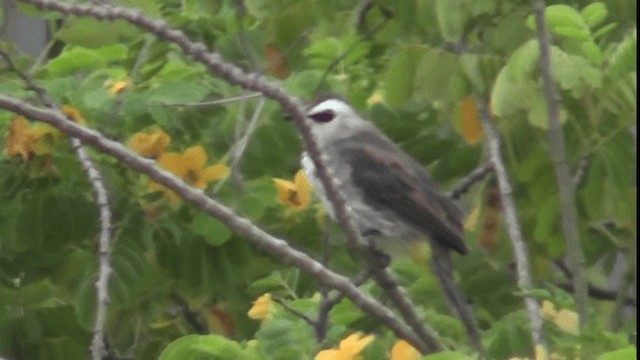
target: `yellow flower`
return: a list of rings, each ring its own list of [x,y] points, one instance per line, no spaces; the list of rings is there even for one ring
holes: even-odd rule
[[[227,166],[222,164],[218,164],[206,167],[207,156],[204,148],[200,145],[196,145],[185,150],[182,154],[173,152],[162,153],[158,160],[159,165],[164,169],[172,173],[180,178],[189,185],[198,189],[205,189],[210,182],[224,178],[228,174],[229,170]],[[166,192],[171,201],[179,201],[178,197],[171,191],[156,183],[152,183],[150,187],[151,191],[161,190]]]
[[[130,86],[130,79],[126,76],[115,82],[110,80],[106,81],[104,85],[107,87],[107,91],[110,95],[114,96],[121,93],[125,90]]]
[[[161,129],[155,129],[149,132],[139,132],[130,137],[127,143],[127,146],[134,150],[138,154],[145,157],[154,159],[159,157],[164,151],[170,142],[171,140],[168,134]]]
[[[277,178],[272,179],[277,190],[278,202],[283,205],[297,209],[304,209],[309,206],[311,199],[311,186],[307,180],[302,170],[300,170],[295,174],[293,182],[288,180]]]
[[[55,140],[62,135],[57,129],[50,125],[42,123],[38,123],[31,128],[31,132],[33,136],[34,141],[32,146],[32,150],[35,155],[41,155],[50,154]]]
[[[6,150],[7,155],[11,157],[21,155],[24,161],[29,161],[33,154],[32,148],[34,140],[31,132],[31,128],[24,118],[21,116],[17,116],[12,119],[7,137]]]
[[[38,123],[32,126],[21,116],[15,116],[11,122],[7,138],[6,150],[7,156],[21,156],[24,161],[29,161],[36,155],[44,155],[50,153],[54,141],[60,134],[57,129],[47,124]]]
[[[366,101],[368,106],[372,106],[375,104],[382,103],[384,98],[382,92],[380,91],[375,91]]]
[[[420,352],[404,340],[399,340],[392,347],[390,356],[390,360],[418,360],[421,356]]]
[[[80,112],[80,111],[73,107],[69,105],[63,105],[60,110],[66,117],[82,125],[86,125],[86,121]]]
[[[257,320],[263,320],[267,318],[273,309],[274,303],[269,293],[267,293],[257,298],[254,302],[253,305],[247,314],[249,318]]]
[[[360,354],[369,343],[374,339],[374,335],[363,336],[361,332],[356,332],[341,341],[338,349],[334,349],[322,350],[316,355],[315,360],[356,360],[360,359]]]
[[[579,335],[579,328],[578,324],[579,320],[577,313],[566,309],[561,309],[556,315],[554,322],[560,329],[568,333],[575,335]]]
[[[551,321],[557,325],[560,329],[568,333],[575,335],[579,335],[579,325],[578,327],[579,319],[577,313],[570,310],[564,309],[557,311],[554,304],[547,300],[544,300],[541,307],[540,312],[541,316],[545,319]]]

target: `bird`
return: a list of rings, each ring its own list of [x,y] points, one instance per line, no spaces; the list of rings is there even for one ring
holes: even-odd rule
[[[329,94],[318,98],[307,105],[305,121],[309,128],[312,140],[317,144],[322,164],[326,167],[336,191],[342,195],[349,210],[349,216],[360,235],[378,250],[390,255],[410,251],[412,243],[428,240],[431,248],[433,271],[440,281],[446,297],[461,319],[474,347],[481,349],[478,331],[467,304],[453,280],[453,267],[449,255],[451,251],[465,256],[469,251],[463,237],[463,211],[440,188],[421,164],[405,152],[372,123],[364,118],[349,104],[339,96]],[[336,221],[336,212],[318,175],[316,166],[307,152],[303,150],[301,164],[306,177],[331,218]]]

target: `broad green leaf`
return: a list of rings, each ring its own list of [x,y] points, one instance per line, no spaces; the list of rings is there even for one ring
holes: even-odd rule
[[[47,65],[47,69],[51,75],[51,76],[58,77],[78,71],[88,72],[92,70],[96,70],[106,66],[106,62],[103,56],[98,51],[82,47],[75,47],[65,51],[57,57],[49,61]]]
[[[161,360],[174,360],[178,359],[191,360],[196,360],[208,358],[226,360],[246,359],[248,360],[257,359],[256,355],[251,351],[246,351],[236,342],[219,335],[186,335],[172,342],[164,349],[159,358]]]
[[[452,87],[452,83],[456,76],[460,74],[459,66],[457,57],[450,53],[436,49],[430,49],[420,54],[420,56],[415,73],[415,79],[413,82],[415,96],[418,101],[434,102],[444,100],[451,103],[454,102],[453,96],[459,94],[454,94]],[[460,98],[454,100],[461,100],[462,96]]]
[[[593,28],[598,25],[607,17],[608,13],[606,6],[603,2],[595,2],[588,5],[582,9],[581,14],[587,25],[591,28]]]
[[[613,53],[608,60],[607,72],[611,77],[616,78],[633,71],[637,71],[637,34],[635,30],[633,33],[625,37],[625,39],[617,45]]]
[[[601,51],[597,44],[591,39],[583,41],[580,45],[582,54],[594,64],[599,66],[603,60]]]
[[[133,36],[140,32],[137,28],[125,21],[119,20],[108,22],[97,21],[93,19],[80,17],[78,18],[70,18],[63,28],[57,31],[54,36],[58,39],[68,44],[90,48],[94,48],[110,44],[118,43],[122,38]]]
[[[462,353],[451,351],[444,351],[428,355],[421,358],[423,360],[469,360],[474,359],[477,357],[467,355]]]
[[[407,46],[400,49],[391,59],[384,77],[384,96],[386,104],[393,108],[397,108],[403,106],[407,100],[411,98],[413,94],[413,90],[414,78],[416,74],[416,69],[421,56],[425,51],[424,47],[416,46]]]
[[[440,32],[445,40],[451,42],[456,42],[460,40],[463,33],[466,20],[466,12],[461,8],[462,2],[458,1],[444,0],[436,0],[436,13],[440,30]]]
[[[556,34],[569,39],[582,40],[590,40],[590,32],[586,29],[577,27],[569,26],[556,26],[551,30]]]
[[[491,109],[494,114],[498,116],[507,116],[519,110],[528,109],[532,98],[541,96],[539,86],[530,80],[517,82],[510,77],[506,66],[498,75],[493,87],[491,95]]]
[[[634,347],[629,347],[629,348],[608,352],[599,356],[596,360],[621,360],[636,359],[637,353],[637,349]]]
[[[196,234],[200,234],[210,244],[214,246],[219,246],[226,242],[231,236],[231,231],[222,223],[218,220],[204,213],[197,213],[195,216],[191,224],[191,228]]]
[[[510,80],[517,82],[522,82],[532,78],[532,75],[537,72],[540,55],[539,44],[534,38],[525,43],[512,54],[508,60],[506,67],[508,74]]]
[[[545,16],[548,26],[553,30],[559,27],[566,28],[585,29],[586,25],[583,18],[577,10],[570,6],[561,4],[547,6],[545,10]]]

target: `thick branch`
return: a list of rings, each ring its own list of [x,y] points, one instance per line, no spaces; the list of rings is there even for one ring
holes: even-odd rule
[[[566,240],[568,261],[573,274],[572,280],[575,291],[575,301],[579,317],[580,329],[584,327],[588,320],[588,291],[586,278],[585,263],[580,243],[576,221],[575,188],[566,159],[566,153],[563,134],[559,116],[559,96],[555,87],[551,71],[550,51],[551,47],[544,16],[545,5],[544,0],[533,0],[533,7],[540,50],[540,69],[547,106],[547,113],[549,124],[549,138],[551,155],[558,184],[561,210],[561,219],[562,229]]]
[[[324,165],[317,145],[312,138],[310,130],[305,121],[305,114],[299,101],[289,95],[279,86],[268,81],[259,74],[248,74],[238,67],[223,60],[219,54],[209,51],[204,44],[192,42],[183,32],[169,27],[165,22],[148,18],[141,11],[113,6],[89,6],[70,4],[47,0],[25,0],[41,9],[58,11],[67,14],[92,17],[104,20],[122,19],[151,33],[164,40],[177,45],[183,52],[204,65],[214,74],[231,83],[253,91],[257,91],[278,102],[286,113],[290,115],[304,141],[307,152],[315,165],[318,176],[327,194],[333,205],[340,223],[347,234],[349,246],[359,254],[367,254],[367,249],[351,220],[343,196],[337,192],[331,176]],[[389,295],[396,305],[404,319],[422,340],[413,344],[424,353],[440,350],[442,347],[431,330],[420,320],[410,300],[402,293],[393,291]],[[377,274],[376,279],[385,283],[394,282],[392,276],[384,269],[371,265]]]
[[[422,351],[427,352],[430,348],[407,327],[397,320],[396,315],[376,300],[369,297],[363,293],[347,278],[328,269],[306,254],[290,247],[287,242],[265,232],[250,221],[237,215],[230,209],[208,197],[201,191],[189,186],[172,174],[158,167],[154,161],[140,157],[117,142],[105,138],[101,133],[69,121],[55,111],[36,107],[17,99],[0,94],[0,107],[32,119],[45,122],[57,128],[64,133],[77,138],[82,142],[116,158],[129,167],[147,175],[154,181],[170,189],[183,199],[208,214],[220,220],[234,232],[278,260],[296,267],[310,274],[319,282],[326,286],[340,291],[362,310],[379,319],[397,336],[405,339]]]

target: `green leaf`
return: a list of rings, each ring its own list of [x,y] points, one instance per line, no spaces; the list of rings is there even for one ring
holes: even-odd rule
[[[510,80],[520,82],[532,78],[532,75],[536,72],[540,56],[539,43],[533,39],[528,41],[515,51],[509,58],[506,66]]]
[[[230,239],[232,233],[228,228],[228,227],[218,220],[206,214],[200,212],[194,216],[194,218],[191,224],[191,229],[197,234],[203,236],[208,243],[214,246],[220,246]]]
[[[389,63],[386,74],[384,75],[385,87],[384,92],[385,102],[391,107],[397,108],[402,106],[413,96],[413,87],[417,64],[426,48],[419,46],[405,46],[398,51],[392,58]]]
[[[461,3],[458,1],[444,0],[436,0],[436,13],[440,32],[445,40],[451,42],[456,42],[460,40],[462,36],[466,19],[466,12],[461,7]]]
[[[246,359],[251,360],[257,358],[255,353],[244,349],[236,342],[219,335],[187,335],[172,342],[164,349],[159,358],[161,360],[174,360],[181,359],[188,360],[211,359],[225,360]]]
[[[491,109],[494,114],[498,116],[507,116],[519,110],[524,110],[529,108],[531,101],[534,97],[540,97],[540,90],[538,85],[531,80],[527,81],[516,82],[510,77],[506,66],[498,75],[493,87],[491,95]]]
[[[581,10],[581,15],[589,28],[593,28],[598,25],[607,17],[608,13],[607,9],[605,4],[601,2],[596,2],[590,4]]]
[[[47,67],[52,77],[58,77],[72,73],[76,71],[80,71],[88,72],[99,69],[106,66],[106,62],[102,55],[98,51],[82,47],[75,47],[67,50],[54,59],[50,60],[47,65]]]
[[[637,349],[634,347],[629,347],[629,348],[613,351],[600,355],[596,360],[620,360],[637,359]]]
[[[474,359],[477,357],[467,355],[462,353],[451,351],[444,351],[428,355],[421,358],[423,360],[467,360]]]
[[[570,28],[587,30],[585,22],[580,13],[575,9],[567,5],[561,4],[556,5],[550,5],[545,10],[545,18],[549,27],[552,31],[557,28]]]
[[[461,95],[460,100],[464,95],[456,94],[453,90],[451,86],[456,76],[461,74],[457,57],[451,53],[436,49],[429,49],[421,54],[415,73],[414,90],[417,101],[435,102],[443,100],[451,103],[456,100],[457,95]],[[389,95],[385,91],[385,96]]]
[[[633,33],[625,37],[625,39],[617,45],[612,55],[609,57],[607,71],[610,76],[614,78],[618,78],[632,71],[636,71],[637,65],[637,34],[635,30]]]
[[[97,21],[93,19],[78,17],[80,18],[70,18],[65,24],[65,26],[56,32],[54,37],[68,44],[81,46],[89,48],[95,48],[105,45],[117,43],[124,37],[129,37],[139,33],[138,29],[124,20],[118,20],[110,22]]]

